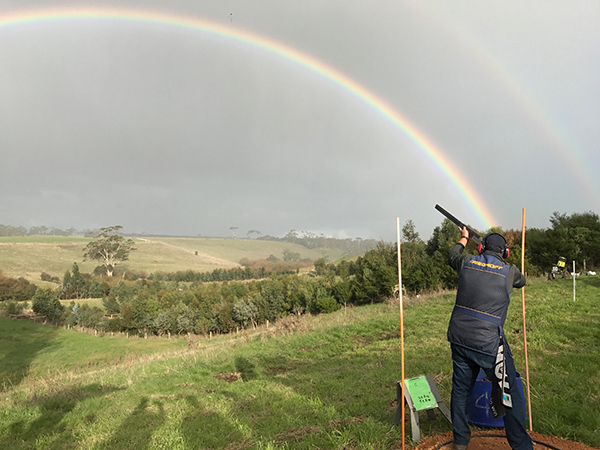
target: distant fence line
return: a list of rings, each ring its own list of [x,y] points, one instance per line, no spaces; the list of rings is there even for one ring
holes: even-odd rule
[[[45,324],[47,321],[47,317],[45,316],[34,316],[26,314],[9,314],[9,318],[13,319],[14,320],[21,320],[26,319],[30,320],[34,322],[39,322],[43,320]]]
[[[126,339],[133,338],[153,339],[172,338],[189,338],[193,336],[203,337],[211,339],[217,335],[228,334],[231,333],[213,333],[212,331],[207,334],[201,335],[197,335],[190,333],[173,334],[169,332],[156,335],[145,330],[142,332],[136,333],[132,333],[125,331],[111,331],[99,330],[95,328],[89,328],[76,325],[74,326],[66,324],[52,324],[58,327],[100,337],[125,337]],[[235,335],[248,329],[241,327],[236,327]],[[266,321],[265,325],[268,330],[270,325],[269,321]],[[251,329],[256,330],[257,326],[253,324]]]
[[[125,338],[162,339],[166,337],[167,339],[189,338],[193,335],[192,333],[176,334],[168,332],[157,335],[144,330],[137,333],[133,333],[126,331],[108,331],[85,327],[77,325],[62,324],[53,322],[48,322],[47,316],[34,316],[26,314],[10,314],[9,318],[13,320],[29,320],[43,325],[52,326],[100,337],[118,337]],[[213,333],[212,331],[204,335],[194,335],[210,339],[224,333]],[[246,331],[248,328],[240,327],[236,327],[235,334]],[[119,314],[105,315],[110,318],[114,318],[119,316]],[[251,329],[257,330],[257,324],[252,324]],[[267,330],[270,325],[268,319],[265,324]]]

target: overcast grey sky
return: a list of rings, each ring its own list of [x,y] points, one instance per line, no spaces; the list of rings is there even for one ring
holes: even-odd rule
[[[433,207],[438,203],[480,230],[486,225],[474,206],[441,166],[383,113],[346,88],[318,72],[251,43],[194,29],[139,20],[89,19],[1,22],[20,13],[32,16],[47,8],[97,6],[113,12],[117,7],[144,13],[173,14],[229,27],[232,33],[251,33],[309,55],[356,82],[413,124],[452,162],[492,214],[497,226],[520,229],[522,207],[527,209],[527,227],[548,227],[551,213],[600,212],[600,1],[481,1],[263,0],[225,0],[82,2],[3,0],[0,6],[0,223],[7,225],[94,228],[119,224],[128,232],[216,236],[230,236],[230,227],[239,227],[238,236],[254,230],[280,237],[292,228],[335,236],[395,240],[396,217],[413,220],[425,240],[443,218]]]

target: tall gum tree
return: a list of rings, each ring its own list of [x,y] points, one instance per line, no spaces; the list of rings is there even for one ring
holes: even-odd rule
[[[107,277],[112,277],[116,265],[120,262],[128,260],[130,252],[135,250],[133,239],[126,239],[119,234],[122,227],[117,225],[100,229],[100,233],[84,248],[84,260],[90,259],[101,261],[106,270]]]

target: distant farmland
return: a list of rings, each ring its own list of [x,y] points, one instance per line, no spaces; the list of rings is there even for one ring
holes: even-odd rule
[[[118,266],[119,270],[145,271],[149,273],[160,271],[167,272],[190,270],[201,272],[211,271],[218,268],[231,268],[239,266],[240,259],[246,258],[251,260],[265,259],[272,255],[279,259],[283,259],[283,250],[287,249],[300,254],[300,258],[314,260],[324,257],[331,261],[342,257],[342,250],[318,249],[308,249],[299,245],[283,242],[243,239],[203,238],[134,238],[136,250],[131,253],[129,260]],[[95,261],[83,261],[83,249],[90,238],[53,236],[24,236],[22,237],[0,237],[0,269],[6,275],[13,277],[23,277],[29,281],[39,283],[42,271],[61,278],[75,261],[83,272],[91,272],[99,264]]]

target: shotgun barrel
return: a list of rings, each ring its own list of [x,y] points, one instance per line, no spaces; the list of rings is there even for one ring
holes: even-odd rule
[[[479,244],[483,242],[483,240],[481,236],[461,221],[444,209],[440,205],[436,204],[435,207],[438,211],[458,226],[461,227],[466,227],[469,232],[469,236],[475,243]]]

